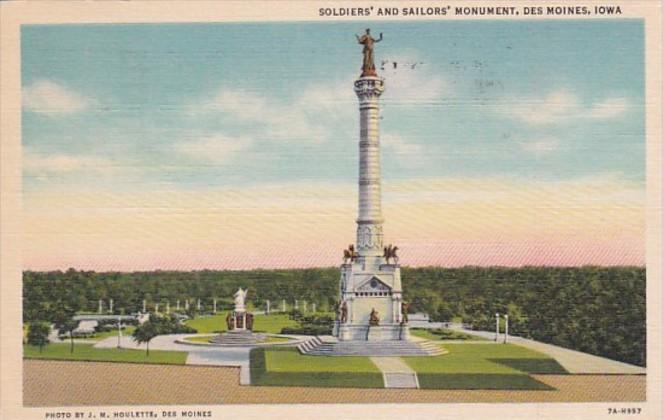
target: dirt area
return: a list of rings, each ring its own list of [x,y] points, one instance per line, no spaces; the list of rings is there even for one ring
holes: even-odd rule
[[[239,368],[198,366],[150,365],[115,363],[24,360],[24,405],[32,407],[55,406],[177,404],[303,403],[394,403],[413,402],[424,403],[447,402],[557,402],[644,401],[646,393],[646,377],[642,375],[532,375],[537,379],[557,389],[553,391],[438,390],[358,389],[284,387],[252,387],[239,385]]]

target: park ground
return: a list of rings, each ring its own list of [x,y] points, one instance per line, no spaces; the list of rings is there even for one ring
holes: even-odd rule
[[[547,391],[519,390],[442,390],[410,389],[286,387],[273,386],[249,387],[239,385],[239,368],[178,365],[159,365],[92,362],[25,360],[23,368],[24,392],[24,405],[32,407],[58,406],[130,405],[161,404],[224,404],[259,403],[263,404],[320,403],[445,403],[478,402],[628,402],[645,401],[646,377],[642,375],[532,375],[534,379],[552,388]]]
[[[617,362],[540,343],[514,340],[518,344],[499,344],[491,340],[491,335],[439,329],[413,330],[414,337],[436,341],[447,351],[444,355],[432,357],[404,357],[400,359],[404,368],[416,372],[420,389],[383,389],[386,380],[375,361],[367,357],[321,357],[300,355],[295,348],[232,349],[204,348],[176,343],[173,336],[160,336],[153,340],[149,356],[126,335],[122,339],[122,349],[117,349],[117,337],[107,336],[76,342],[74,353],[70,353],[68,342],[49,344],[40,351],[31,345],[24,347],[24,403],[28,406],[114,404],[200,404],[270,402],[294,403],[301,402],[399,402],[596,401],[644,401],[646,377],[643,370],[626,369]],[[274,334],[291,321],[284,315],[256,316],[255,329]],[[206,335],[223,329],[220,315],[192,320],[199,332]],[[581,365],[587,364],[600,367],[588,373]]]

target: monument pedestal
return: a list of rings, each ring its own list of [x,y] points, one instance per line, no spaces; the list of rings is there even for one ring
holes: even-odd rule
[[[402,295],[400,273],[400,267],[396,264],[386,264],[383,257],[361,257],[351,264],[344,264],[341,268],[341,296],[344,314],[339,321],[335,322],[333,333],[340,341],[382,341],[405,340],[409,339],[409,328],[403,324],[402,308]],[[375,316],[380,325],[371,325],[371,313]]]
[[[343,324],[345,325],[339,325],[337,336],[340,341],[386,341],[405,340],[409,338],[409,327],[397,324],[382,325],[376,326]]]

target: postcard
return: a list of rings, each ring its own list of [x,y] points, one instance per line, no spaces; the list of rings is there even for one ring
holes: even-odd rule
[[[175,1],[17,2],[2,2],[1,143],[2,419],[403,418],[661,418],[662,203],[661,10],[660,2],[436,2],[179,2]]]

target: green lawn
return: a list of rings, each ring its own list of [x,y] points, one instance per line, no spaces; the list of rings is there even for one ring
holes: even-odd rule
[[[24,358],[33,359],[65,360],[88,361],[124,362],[135,363],[174,364],[181,365],[185,364],[187,356],[187,352],[151,350],[148,358],[144,350],[107,348],[94,348],[92,344],[76,344],[74,347],[74,352],[70,353],[70,343],[54,343],[45,345],[41,354],[37,346],[27,345],[24,346]]]
[[[541,353],[512,344],[477,344],[446,344],[442,346],[450,352],[441,356],[429,357],[409,357],[403,358],[410,367],[417,372],[421,388],[440,389],[529,389],[548,390],[552,388],[532,378],[529,374],[534,373],[565,374],[566,370],[553,359]]]
[[[331,357],[309,356],[301,355],[295,348],[256,348],[251,351],[251,381],[253,385],[274,386],[303,386],[326,387],[383,388],[382,374],[368,357]]]
[[[255,315],[254,320],[253,331],[279,334],[283,327],[293,327],[297,325],[297,322],[292,320],[285,314],[272,314],[270,315]],[[225,319],[228,313],[220,313],[212,316],[198,317],[194,319],[187,321],[186,325],[193,327],[200,333],[207,333],[222,332],[227,330]]]
[[[463,340],[486,341],[486,339],[461,332],[455,331],[448,329],[436,328],[438,329],[430,329],[410,328],[410,334],[414,336],[425,338],[431,340]]]

